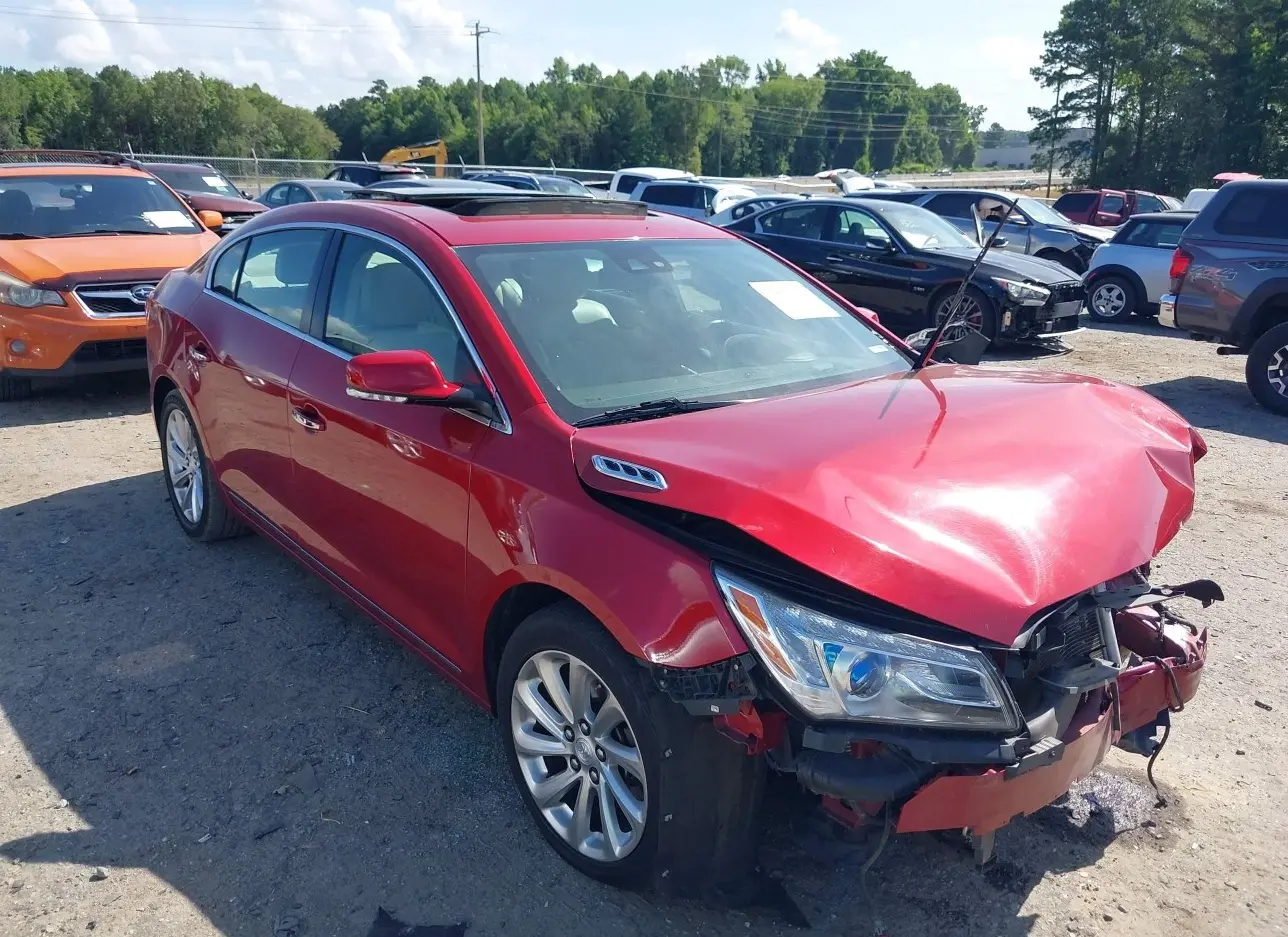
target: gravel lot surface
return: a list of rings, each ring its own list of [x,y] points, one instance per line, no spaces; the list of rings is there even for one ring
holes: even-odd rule
[[[469,922],[469,935],[711,935],[800,933],[771,911],[736,913],[616,891],[586,880],[559,862],[533,829],[504,768],[496,725],[331,590],[258,538],[200,546],[184,538],[165,501],[143,381],[112,379],[53,390],[30,402],[0,407],[0,934],[363,936],[399,932],[377,910],[420,926]],[[1067,801],[1013,823],[998,835],[999,862],[980,873],[959,846],[927,835],[896,838],[867,880],[891,937],[939,935],[1266,935],[1284,932],[1288,921],[1288,755],[1288,585],[1288,423],[1255,407],[1242,383],[1243,361],[1143,325],[1071,336],[1071,355],[989,365],[1074,370],[1141,385],[1201,426],[1212,452],[1199,466],[1200,496],[1194,518],[1156,564],[1161,582],[1211,576],[1224,585],[1229,601],[1194,616],[1213,629],[1208,672],[1197,700],[1180,716],[1157,769],[1169,806],[1157,809],[1140,758],[1118,752]],[[785,784],[775,787],[767,813],[763,861],[820,934],[871,934],[858,876],[869,844],[840,838]]]

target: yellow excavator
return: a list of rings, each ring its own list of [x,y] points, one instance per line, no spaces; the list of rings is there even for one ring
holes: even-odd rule
[[[434,176],[442,177],[445,173],[444,167],[447,160],[447,150],[445,144],[442,140],[435,140],[423,143],[418,143],[391,149],[378,161],[383,164],[398,164],[415,161],[427,160],[433,158],[435,166]]]

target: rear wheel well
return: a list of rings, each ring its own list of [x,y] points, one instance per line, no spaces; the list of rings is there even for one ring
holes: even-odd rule
[[[1282,323],[1288,322],[1288,293],[1280,293],[1265,300],[1259,307],[1253,318],[1248,335],[1249,344],[1273,327]]]
[[[156,381],[152,391],[152,412],[154,417],[154,421],[159,421],[161,408],[166,397],[171,391],[177,389],[177,385],[169,378],[163,376]]]
[[[509,588],[495,603],[488,617],[484,638],[484,670],[489,704],[495,711],[496,703],[496,681],[502,653],[511,636],[521,623],[536,611],[559,602],[574,601],[568,594],[554,587],[537,583],[526,583]]]

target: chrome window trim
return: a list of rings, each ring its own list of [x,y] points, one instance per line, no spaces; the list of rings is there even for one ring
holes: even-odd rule
[[[513,434],[513,425],[503,401],[474,344],[449,298],[436,278],[420,258],[403,244],[386,235],[348,224],[321,222],[299,222],[258,228],[251,233],[237,232],[226,237],[214,250],[208,263],[203,286],[204,293],[220,300],[265,322],[276,326],[345,361],[350,360],[353,356],[258,310],[226,294],[214,290],[211,285],[215,269],[224,253],[243,241],[260,235],[291,230],[316,229],[342,232],[368,238],[392,248],[426,278],[447,311],[477,370],[492,398],[498,414],[498,419],[490,420],[475,411],[459,408],[449,409],[507,435]]]

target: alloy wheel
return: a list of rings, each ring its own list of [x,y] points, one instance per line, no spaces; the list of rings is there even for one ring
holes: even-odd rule
[[[1288,397],[1288,346],[1283,346],[1273,352],[1267,365],[1267,380],[1271,387],[1281,396]]]
[[[978,332],[982,331],[983,325],[983,311],[980,305],[968,292],[961,297],[960,303],[956,308],[957,312],[954,318],[972,330]],[[943,321],[954,307],[953,302],[954,294],[944,297],[939,304],[936,317],[936,324]]]
[[[185,519],[192,525],[200,524],[205,502],[204,484],[200,449],[195,432],[188,417],[180,409],[171,410],[166,423],[165,441],[168,478],[173,498]]]
[[[558,650],[543,650],[530,657],[519,670],[512,693],[511,729],[519,770],[542,817],[564,841],[583,855],[605,863],[623,859],[636,848],[644,834],[648,808],[648,790],[642,753],[620,702],[595,671],[577,657]]]
[[[1108,282],[1097,287],[1092,296],[1091,307],[1098,318],[1109,319],[1119,316],[1127,305],[1127,296],[1123,288],[1116,283]]]

